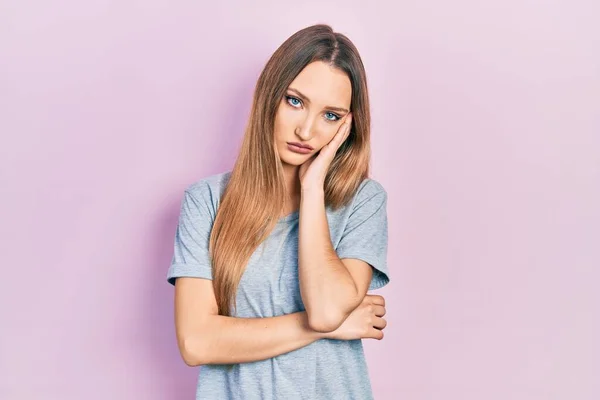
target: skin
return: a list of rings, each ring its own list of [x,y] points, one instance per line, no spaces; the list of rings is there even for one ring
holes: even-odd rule
[[[275,143],[283,166],[288,194],[287,204],[284,215],[299,208],[303,178],[307,178],[304,185],[312,183],[318,185],[321,176],[328,166],[324,161],[331,161],[322,159],[308,172],[307,168],[321,156],[332,156],[343,141],[335,142],[330,147],[336,146],[332,154],[318,154],[327,150],[327,145],[340,133],[339,139],[344,139],[343,122],[352,121],[348,111],[331,110],[328,106],[338,107],[350,111],[352,90],[350,80],[346,73],[323,62],[317,61],[306,66],[289,85],[286,95],[281,100],[275,119],[274,126]],[[288,149],[287,142],[297,142],[310,145],[315,149],[309,154],[298,154]],[[303,99],[297,92],[289,89],[296,89],[310,100]],[[304,177],[306,172],[311,173]]]
[[[339,147],[349,135],[352,119],[350,108],[352,92],[351,83],[346,73],[323,62],[318,61],[310,64],[303,69],[289,86],[276,114],[274,134],[276,145],[283,167],[288,191],[287,206],[284,210],[284,216],[298,207],[300,211],[299,232],[298,268],[301,296],[307,312],[309,326],[317,332],[330,332],[336,330],[363,300],[372,277],[372,266],[359,259],[339,259],[331,242],[325,209],[324,192],[324,182],[327,171]],[[290,151],[286,142],[298,142],[312,146],[314,150],[308,154],[301,154]]]
[[[241,363],[268,359],[305,346],[319,339],[349,340],[371,338],[382,340],[385,326],[385,299],[378,295],[365,295],[371,276],[371,266],[358,259],[339,260],[332,246],[324,206],[323,183],[326,172],[335,153],[348,134],[344,121],[351,123],[351,115],[336,111],[335,115],[344,118],[337,119],[325,106],[336,106],[350,110],[351,90],[350,81],[344,73],[321,62],[309,64],[289,86],[298,90],[310,99],[310,103],[300,99],[297,93],[287,91],[298,100],[282,99],[275,121],[275,141],[284,169],[289,197],[287,213],[300,208],[299,239],[299,274],[302,298],[307,311],[267,318],[240,318],[220,316],[211,280],[186,277],[177,278],[175,289],[175,320],[179,349],[186,364],[193,366],[208,364]],[[287,141],[307,143],[315,148],[311,154],[304,155],[292,152],[287,147]]]

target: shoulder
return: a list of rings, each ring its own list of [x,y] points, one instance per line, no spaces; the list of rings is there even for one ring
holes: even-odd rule
[[[220,197],[228,182],[232,171],[227,171],[205,177],[193,182],[185,188],[185,192],[198,197],[213,196]]]
[[[344,221],[349,218],[359,216],[364,213],[371,214],[385,207],[387,202],[387,191],[381,183],[375,179],[371,178],[365,178],[359,185],[349,202],[347,203],[338,210],[330,211],[331,217],[342,218],[338,221]]]
[[[204,206],[208,208],[211,214],[215,215],[220,202],[220,200],[231,175],[231,171],[226,171],[204,177],[191,183],[185,188],[184,195],[185,197],[190,199],[199,206]]]
[[[382,184],[377,180],[373,178],[365,178],[360,184],[355,194],[353,203],[356,205],[374,198],[380,198],[387,201],[387,192]]]

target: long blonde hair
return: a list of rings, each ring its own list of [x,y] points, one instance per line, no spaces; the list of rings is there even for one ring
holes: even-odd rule
[[[338,150],[326,176],[324,187],[325,204],[335,210],[349,202],[363,179],[368,178],[370,155],[370,110],[365,70],[357,49],[347,37],[333,31],[329,25],[318,24],[300,30],[287,39],[274,53],[265,66],[256,84],[250,116],[246,126],[243,142],[228,183],[223,193],[210,236],[209,248],[212,261],[213,285],[220,315],[230,316],[231,306],[236,307],[235,298],[238,286],[248,261],[256,249],[269,235],[283,212],[286,199],[286,191],[282,165],[274,141],[274,122],[277,110],[287,88],[304,67],[315,61],[323,61],[345,72],[350,79],[352,88],[351,107],[353,122],[350,135]]]

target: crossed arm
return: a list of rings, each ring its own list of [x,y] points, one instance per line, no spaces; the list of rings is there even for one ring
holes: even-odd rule
[[[323,189],[302,191],[300,210],[299,235],[298,266],[301,295],[307,313],[308,325],[317,332],[330,332],[338,328],[352,311],[360,304],[367,292],[372,276],[372,267],[367,263],[358,259],[340,259],[337,255],[331,241],[325,209]]]
[[[301,294],[306,311],[274,317],[260,318],[240,318],[218,315],[217,306],[211,280],[186,277],[177,278],[175,282],[175,319],[177,342],[183,359],[187,365],[194,366],[205,364],[231,364],[263,360],[303,347],[319,339],[333,337],[332,332],[337,329],[364,298],[372,275],[372,270],[369,264],[357,259],[339,259],[331,243],[322,192],[306,192],[302,196],[299,232],[299,274]]]

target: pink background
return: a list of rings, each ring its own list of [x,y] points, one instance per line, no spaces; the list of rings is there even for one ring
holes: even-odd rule
[[[322,21],[349,35],[361,51],[368,72],[373,112],[373,176],[388,189],[392,283],[379,292],[388,298],[388,324],[385,340],[364,342],[376,399],[447,400],[600,399],[600,298],[598,291],[600,256],[600,37],[598,1],[387,1],[369,5],[365,2],[255,2],[234,4],[160,1],[84,1],[41,2],[14,0],[0,3],[0,199],[0,262],[3,278],[0,293],[0,399],[193,399],[197,371],[184,365],[176,349],[173,322],[173,289],[165,280],[183,187],[205,176],[230,169],[240,143],[256,79],[268,57],[292,32]]]

